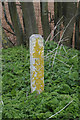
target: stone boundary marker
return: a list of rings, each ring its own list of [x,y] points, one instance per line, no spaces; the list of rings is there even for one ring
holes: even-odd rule
[[[31,87],[31,92],[34,92],[36,90],[38,93],[39,95],[44,89],[44,50],[43,39],[41,35],[37,34],[33,34],[30,38],[30,73]]]

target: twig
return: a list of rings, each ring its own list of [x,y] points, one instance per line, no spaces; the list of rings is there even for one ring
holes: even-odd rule
[[[55,60],[58,50],[59,45],[61,41],[64,41],[64,39],[62,40],[60,40],[57,45],[56,52],[55,51],[54,59],[52,63],[52,67],[53,67]],[[62,45],[61,43],[60,47]]]
[[[46,60],[48,58],[52,58],[54,54],[52,55],[46,56]]]
[[[54,59],[52,63],[52,67],[53,67],[54,63],[58,50],[59,45],[61,42],[65,32],[67,28],[70,24],[74,17],[72,17],[72,18],[69,22],[65,28],[61,37],[57,45],[57,48],[55,54]]]
[[[1,99],[0,104],[1,102],[3,106],[4,104],[2,100]]]
[[[63,18],[63,16],[62,16],[59,21],[58,21],[56,25],[47,38],[45,42],[46,45],[46,43],[49,39],[52,33],[53,35],[54,33],[54,32],[56,29],[61,23],[60,22]]]
[[[50,40],[52,40],[62,31],[58,31],[60,32],[57,32],[53,38]]]
[[[71,72],[73,66],[73,64],[70,69]]]
[[[8,37],[9,42],[14,46],[15,46],[15,42],[14,44]]]
[[[3,29],[7,31],[7,32],[12,34],[12,35],[16,36],[15,33],[14,33],[10,31],[4,27],[2,27]]]
[[[69,65],[60,60],[56,58],[56,59],[64,64],[68,67],[71,67]]]
[[[56,47],[55,49],[46,54],[44,57],[48,56],[50,54],[56,50]]]
[[[63,49],[67,55],[67,53],[66,50],[62,44]]]
[[[60,23],[63,18],[63,15],[57,23],[55,28],[56,28],[62,23]],[[59,31],[54,37],[49,40],[53,40],[61,31]],[[64,29],[63,27],[62,31]],[[55,30],[55,29],[54,28],[54,30]],[[54,35],[54,34],[53,33],[53,35]]]
[[[14,44],[7,36],[8,41],[14,46],[15,46],[15,42]],[[4,30],[4,32],[5,32],[5,31]]]
[[[46,45],[46,43],[49,39],[52,33],[53,34],[54,34],[54,30],[53,29],[47,38],[45,42]]]
[[[64,16],[63,15],[57,23],[58,24],[59,24],[61,20],[62,20]]]
[[[78,55],[76,53],[76,55],[72,57],[72,59]]]
[[[61,37],[60,40],[62,39],[66,30],[72,21],[75,17],[76,16],[73,16],[65,28]]]
[[[54,57],[54,59],[52,63],[52,67],[53,67],[56,56],[58,51],[56,50]],[[59,45],[58,43],[57,48],[58,50]]]
[[[13,32],[14,32],[14,29],[10,22],[8,21],[6,13],[5,8],[4,2],[2,2],[3,10],[5,19],[8,25],[9,25]]]
[[[45,42],[45,45],[47,41],[48,41],[52,34],[54,35],[54,31],[56,30],[59,25],[56,25],[47,38]]]
[[[51,116],[47,119],[45,120],[48,120],[59,113],[67,107],[73,102],[73,100],[71,101],[63,108],[59,111],[53,115]]]

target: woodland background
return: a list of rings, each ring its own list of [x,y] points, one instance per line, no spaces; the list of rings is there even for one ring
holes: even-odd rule
[[[2,45],[0,50],[2,50],[0,56],[0,65],[1,69],[0,78],[3,81],[0,81],[2,86],[2,92],[0,86],[0,97],[2,97],[0,102],[2,106],[0,108],[0,119],[2,116],[2,120],[13,119],[19,119],[23,120],[28,119],[43,120],[47,120],[51,118],[55,120],[80,120],[80,50],[80,2],[55,2],[51,3],[43,2],[33,3],[21,2],[2,2],[2,20],[0,19],[0,27],[2,27]],[[44,39],[44,91],[38,95],[36,91],[31,94],[30,69],[30,60],[29,41],[29,37],[33,34],[38,33],[42,35]],[[1,21],[3,22],[1,26]],[[1,32],[0,35],[1,38]]]
[[[15,45],[26,44],[27,48],[29,45],[29,39],[30,35],[34,33],[38,33],[42,35],[46,41],[47,38],[51,32],[49,39],[58,42],[66,26],[68,25],[68,26],[65,31],[65,34],[63,35],[64,39],[65,39],[63,43],[69,47],[80,49],[80,2],[52,2],[54,3],[48,2],[50,3],[45,2],[29,3],[17,3],[13,2],[9,3],[5,2],[7,3],[2,3],[2,23],[3,33],[6,34],[6,38]],[[3,41],[3,46],[5,46],[4,43]],[[71,23],[70,21],[71,19]]]

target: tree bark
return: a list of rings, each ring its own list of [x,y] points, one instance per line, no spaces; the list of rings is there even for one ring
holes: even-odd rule
[[[4,30],[2,28],[2,47],[5,48],[13,47],[14,45],[11,41],[10,42]]]
[[[16,3],[14,2],[8,2],[9,11],[11,19],[15,32],[17,41],[17,45],[19,45],[23,44],[23,39],[24,39],[23,35],[23,31],[20,23],[19,17],[17,12]]]
[[[38,29],[36,23],[36,19],[34,9],[33,3],[31,2],[21,2],[21,5],[24,19],[25,25],[25,30],[26,28],[25,32],[26,30],[26,35],[25,40],[26,38],[26,44],[28,48],[29,46],[29,37],[33,34],[34,34],[38,33]]]
[[[2,3],[4,15],[4,17],[8,25],[9,25],[13,32],[14,32],[14,29],[10,22],[9,22],[6,14],[5,5],[3,1]]]
[[[80,1],[79,3],[77,13],[78,14],[76,18],[76,22],[75,31],[75,48],[79,50],[80,50],[80,35],[79,30],[80,32],[79,28],[80,30]]]
[[[66,10],[63,13],[65,19],[64,19],[65,21],[64,21],[64,25],[65,27],[68,25],[68,27],[66,29],[64,33],[63,38],[68,38],[68,40],[62,43],[65,44],[66,46],[68,46],[68,47],[72,47],[71,43],[72,42],[71,39],[72,39],[73,29],[74,28],[75,18],[77,17],[75,16],[76,15],[77,5],[76,2],[67,2],[63,4],[63,10],[66,8]],[[72,21],[70,22],[70,20]],[[72,18],[73,18],[73,19]],[[72,19],[72,20],[71,19]],[[70,24],[69,24],[70,23]]]
[[[55,27],[57,23],[63,15],[63,11],[62,2],[54,2],[54,19],[55,17],[54,22]],[[61,25],[62,24],[58,25],[56,31],[55,29],[54,35],[56,35],[61,29]],[[59,34],[55,37],[55,41],[58,42],[60,38],[60,34]]]
[[[48,15],[48,2],[40,2],[41,14],[41,19],[43,32],[43,36],[45,40],[46,40],[48,36],[50,33],[50,29]]]

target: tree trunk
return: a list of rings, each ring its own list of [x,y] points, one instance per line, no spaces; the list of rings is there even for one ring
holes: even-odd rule
[[[38,32],[38,28],[37,28],[35,15],[33,3],[31,2],[21,2],[21,5],[24,19],[26,30],[26,36],[25,40],[26,38],[26,44],[28,48],[29,46],[29,37],[33,34],[39,33]]]
[[[40,2],[41,14],[41,19],[43,32],[44,39],[46,40],[48,36],[50,33],[50,29],[48,15],[48,2]]]
[[[2,28],[2,47],[5,48],[13,47],[13,43],[9,41],[9,40],[4,30]]]
[[[80,1],[79,3],[77,12],[78,16],[76,17],[76,21],[75,34],[75,48],[79,50],[80,50],[80,35],[79,31],[80,25]]]
[[[62,9],[62,2],[54,2],[54,19],[55,17],[54,22],[55,27],[57,23],[63,15],[62,12],[63,12]],[[58,25],[56,31],[55,29],[54,35],[56,35],[61,29],[61,25],[62,24]],[[59,34],[55,37],[55,41],[58,42],[60,38],[60,34]]]
[[[13,32],[14,32],[14,29],[10,22],[9,22],[6,14],[5,5],[3,1],[2,3],[4,15],[4,17],[8,25],[9,25]]]
[[[68,40],[63,42],[63,44],[65,44],[66,46],[68,46],[68,47],[73,47],[71,46],[71,39],[72,39],[73,30],[76,16],[75,18],[76,10],[77,10],[77,5],[76,2],[67,2],[63,4],[63,11],[65,9],[65,11],[63,13],[65,19],[64,19],[65,21],[64,21],[64,26],[66,27],[68,25],[68,27],[66,29],[64,33],[63,38],[68,38]],[[70,22],[70,20],[72,21]],[[65,8],[66,8],[66,9]],[[72,20],[71,19],[72,19]]]
[[[17,45],[21,45],[23,42],[23,32],[20,22],[19,18],[16,7],[16,3],[14,2],[8,2],[9,11],[11,19],[15,32],[17,41]]]
[[[62,8],[62,2],[55,2],[54,5],[54,15],[55,19],[54,20],[56,26],[56,24],[61,17],[63,16],[62,11],[63,13]]]

